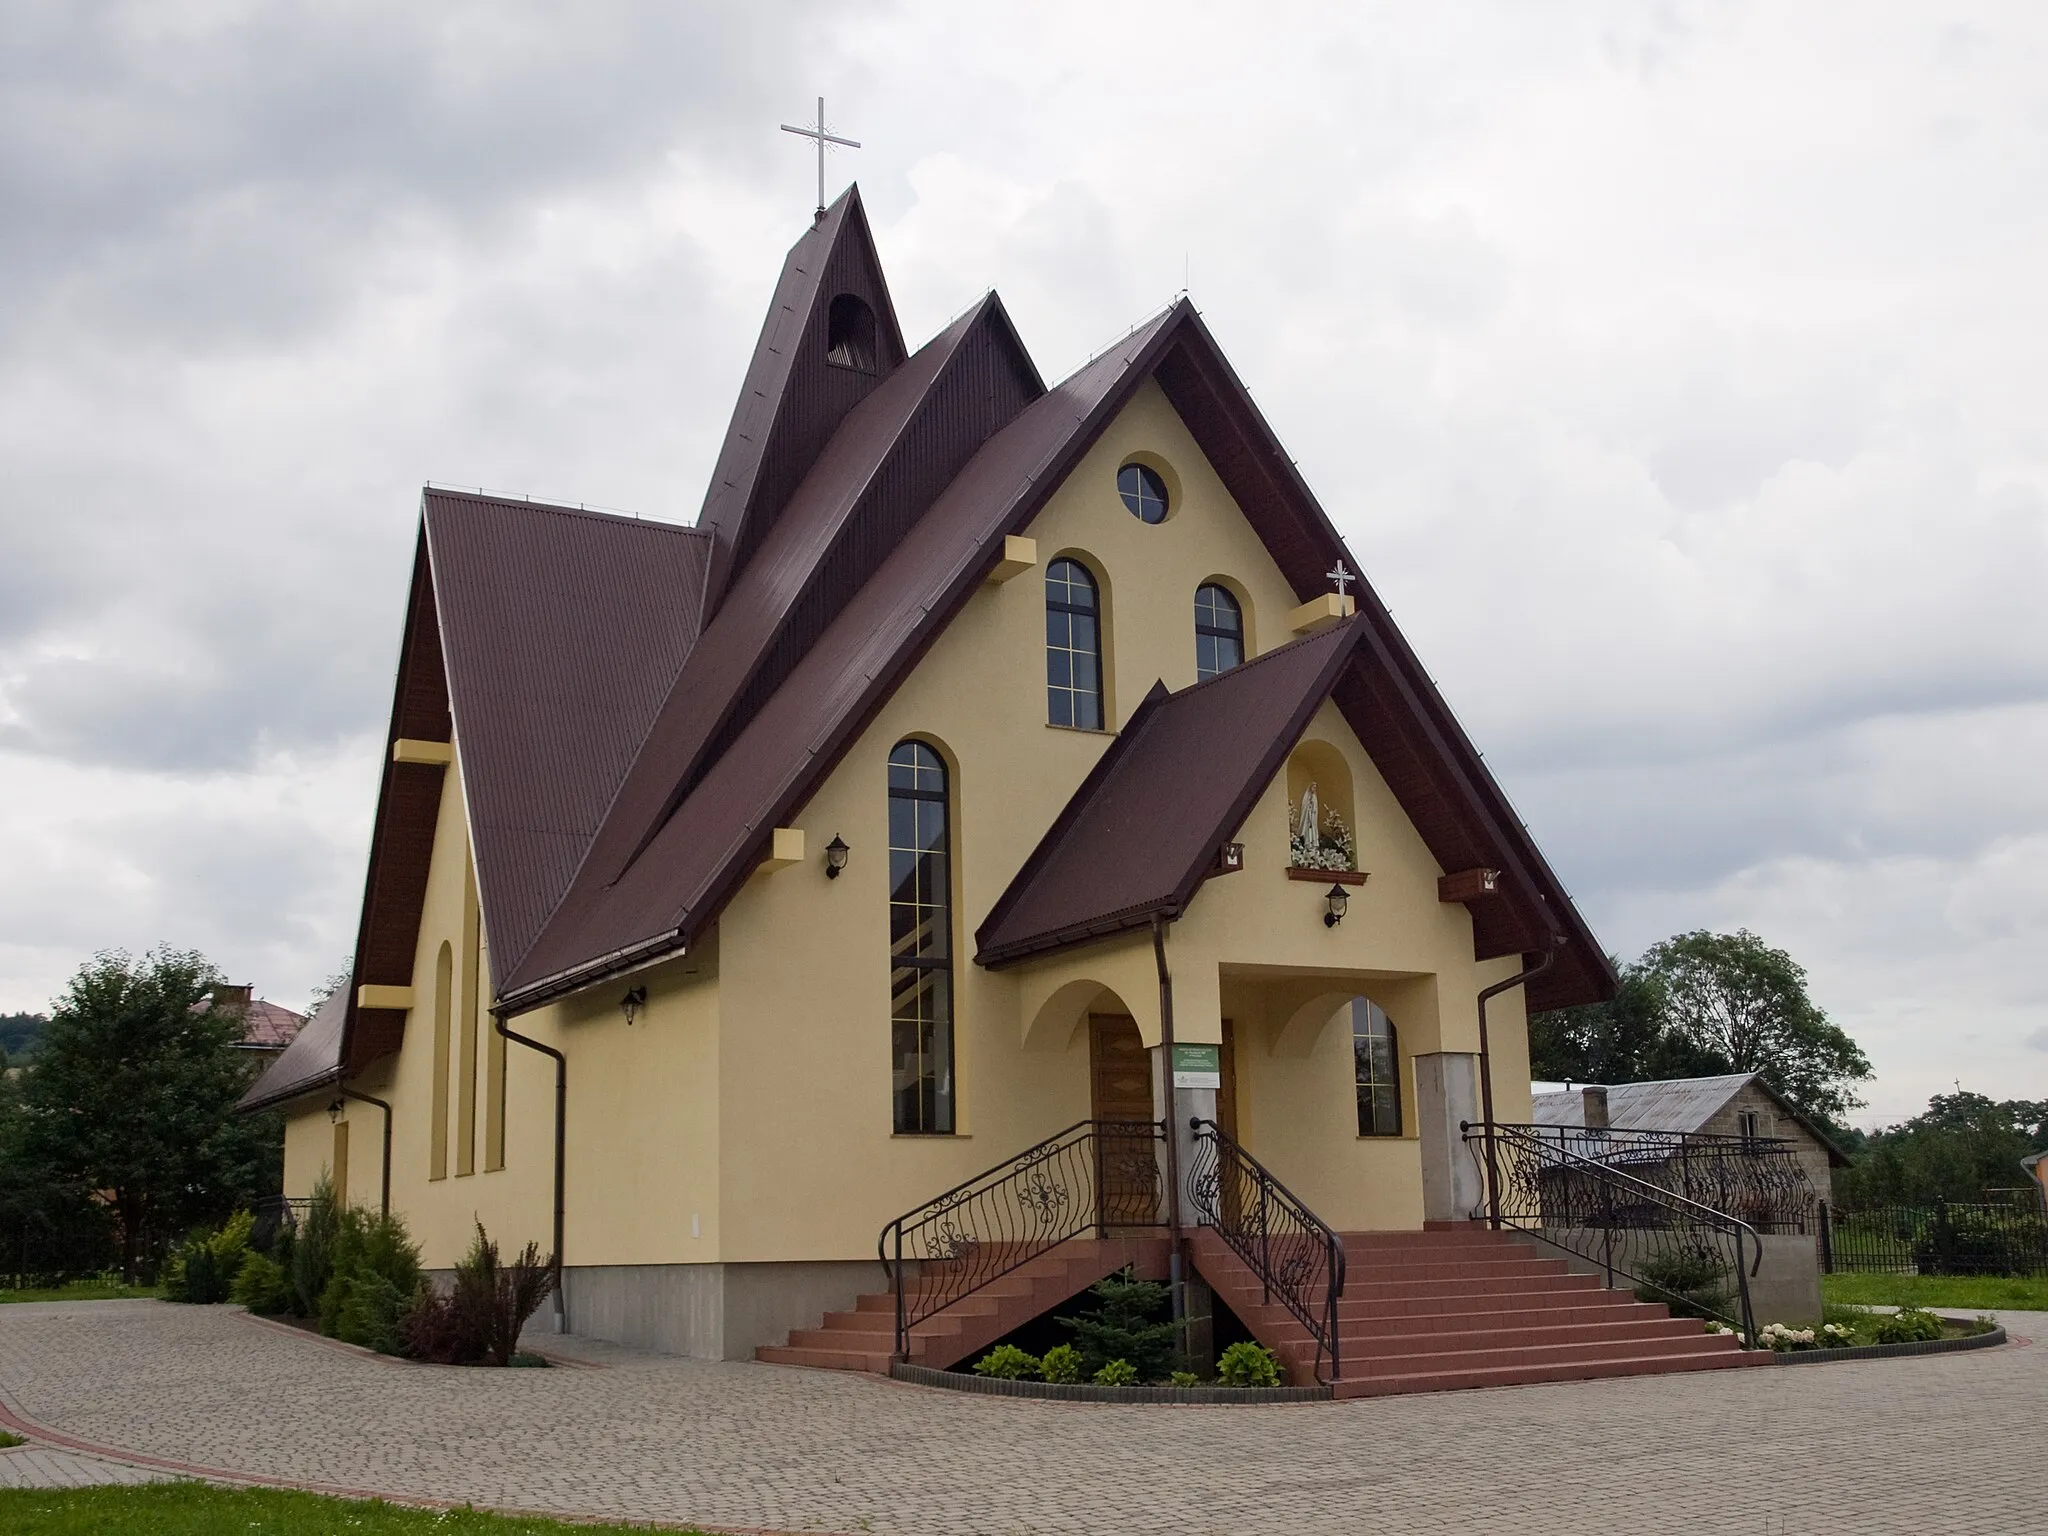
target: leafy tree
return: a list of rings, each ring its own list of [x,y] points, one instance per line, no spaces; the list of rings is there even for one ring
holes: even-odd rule
[[[1728,1070],[1758,1073],[1789,1102],[1830,1122],[1839,1121],[1862,1102],[1849,1086],[1874,1075],[1865,1053],[1807,996],[1805,971],[1784,951],[1772,948],[1746,929],[1731,935],[1694,931],[1654,945],[1640,963],[1663,988],[1665,1016],[1673,1032],[1698,1049],[1728,1064]]]
[[[1771,948],[1753,933],[1743,930],[1731,935],[1694,931],[1662,941],[1631,966],[1617,966],[1621,985],[1613,1001],[1533,1016],[1530,1025],[1532,1075],[1543,1079],[1611,1083],[1757,1071],[1785,1098],[1832,1129],[1858,1101],[1848,1086],[1872,1075],[1863,1051],[1807,996],[1805,972],[1784,951]]]
[[[198,1223],[219,1223],[237,1207],[278,1187],[282,1133],[275,1116],[240,1117],[233,1108],[258,1065],[233,1047],[243,1026],[240,1009],[196,1006],[223,977],[199,954],[159,948],[135,962],[124,952],[103,952],[79,969],[55,1007],[33,1070],[22,1079],[19,1137],[20,1170],[56,1201],[86,1201],[104,1208],[113,1218],[124,1276],[133,1284],[155,1263],[169,1238]]]
[[[353,976],[354,956],[350,955],[344,960],[340,969],[330,974],[314,987],[304,1012],[309,1020],[335,992],[347,990]]]
[[[1978,1201],[1984,1189],[2021,1186],[2027,1177],[2018,1160],[2048,1147],[2048,1101],[1995,1101],[1981,1094],[1960,1091],[1933,1097],[1922,1115],[1872,1134],[1851,1167],[1836,1175],[1837,1195],[1844,1204],[1928,1204],[1941,1199],[1962,1202]]]

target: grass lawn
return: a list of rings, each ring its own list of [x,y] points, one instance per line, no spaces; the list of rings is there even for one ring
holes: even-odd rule
[[[287,1490],[220,1488],[190,1482],[141,1486],[55,1490],[0,1490],[0,1528],[13,1536],[244,1536],[320,1536],[343,1531],[359,1536],[403,1536],[431,1532],[438,1536],[590,1536],[654,1529],[648,1526],[569,1524],[547,1520],[518,1519],[464,1510],[424,1510],[372,1501],[341,1500]]]
[[[1821,1277],[1826,1302],[1867,1306],[1875,1305],[1910,1306],[1981,1311],[2009,1309],[2048,1311],[2048,1277],[1912,1276],[1858,1273],[1839,1273]]]
[[[95,1280],[73,1281],[60,1288],[10,1290],[0,1287],[0,1303],[96,1300],[162,1297],[161,1289],[153,1287],[132,1287]]]

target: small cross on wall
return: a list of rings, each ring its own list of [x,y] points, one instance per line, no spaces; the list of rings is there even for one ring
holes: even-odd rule
[[[818,186],[816,218],[822,219],[825,209],[825,158],[828,145],[856,148],[862,147],[859,142],[827,132],[823,97],[818,100],[817,119],[814,125],[800,126],[781,124],[781,130],[816,141]]]
[[[1358,579],[1355,573],[1350,572],[1340,558],[1333,569],[1325,574],[1333,583],[1340,600],[1347,596],[1347,583]]]

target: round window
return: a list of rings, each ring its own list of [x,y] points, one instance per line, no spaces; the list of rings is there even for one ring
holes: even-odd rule
[[[1129,511],[1147,524],[1158,524],[1165,520],[1169,509],[1168,494],[1164,480],[1156,471],[1142,464],[1132,463],[1123,466],[1118,472],[1117,485],[1123,501]]]

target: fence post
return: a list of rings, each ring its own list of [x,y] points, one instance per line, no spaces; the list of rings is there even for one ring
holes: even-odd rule
[[[1828,1200],[1819,1200],[1817,1204],[1819,1255],[1823,1274],[1834,1274],[1834,1259],[1831,1226],[1831,1210]]]
[[[1742,1325],[1746,1347],[1756,1348],[1757,1338],[1753,1315],[1749,1282],[1749,1271],[1742,1239],[1742,1228],[1738,1226],[1733,1229],[1737,1259],[1737,1271]]]

